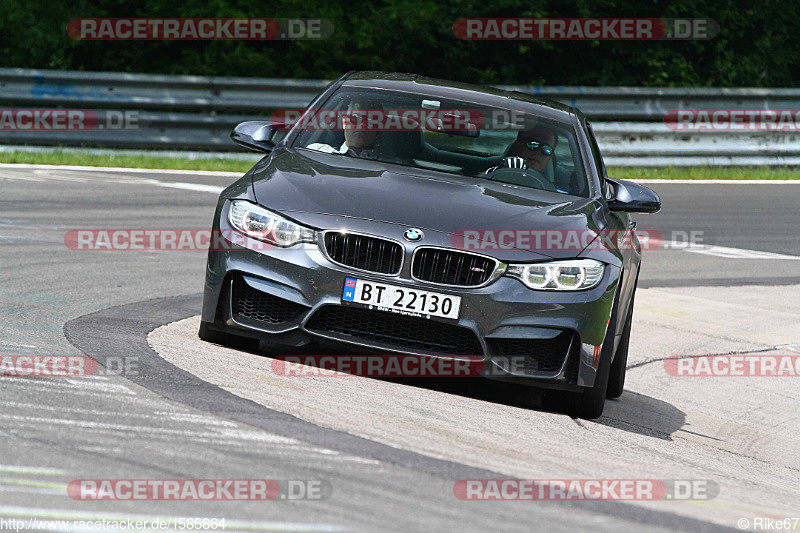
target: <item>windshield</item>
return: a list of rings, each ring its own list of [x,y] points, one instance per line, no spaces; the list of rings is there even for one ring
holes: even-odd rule
[[[310,149],[343,156],[361,158],[491,180],[521,187],[540,189],[563,194],[588,197],[588,187],[573,128],[569,123],[558,123],[515,109],[483,106],[432,96],[387,91],[343,88],[336,92],[322,108],[295,119],[294,127],[299,133],[292,144],[294,148]]]

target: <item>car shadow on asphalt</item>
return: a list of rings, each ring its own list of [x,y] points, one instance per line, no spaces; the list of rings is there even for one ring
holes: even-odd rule
[[[675,432],[686,432],[698,434],[686,428],[686,414],[670,403],[636,392],[626,390],[620,398],[612,400],[607,400],[603,416],[595,421],[606,426],[638,434],[663,440],[672,441]],[[705,436],[712,439],[719,440],[709,436]]]
[[[670,441],[674,433],[687,430],[683,428],[686,422],[686,416],[684,412],[667,402],[642,394],[626,390],[619,399],[607,400],[603,416],[590,422],[635,434]],[[523,385],[510,384],[481,378],[446,379],[438,378],[406,378],[401,380],[391,379],[386,380],[408,385],[471,398],[498,404],[568,416],[559,407],[559,398],[551,393]],[[587,422],[581,419],[574,419],[576,423],[585,427]]]
[[[550,392],[523,385],[497,381],[481,377],[452,378],[448,377],[405,377],[401,378],[371,377],[371,378],[489,402],[526,409],[566,415],[559,407],[561,392]],[[693,432],[684,428],[686,417],[684,412],[667,402],[639,393],[626,390],[620,398],[607,400],[603,416],[591,422],[611,428],[653,438],[671,441],[672,435],[679,431]],[[353,350],[340,350],[327,345],[323,351],[315,345],[290,350],[293,355],[353,355]],[[238,347],[252,353],[268,357],[280,357],[276,353],[260,350],[251,345]],[[586,420],[574,419],[578,425],[586,426]]]

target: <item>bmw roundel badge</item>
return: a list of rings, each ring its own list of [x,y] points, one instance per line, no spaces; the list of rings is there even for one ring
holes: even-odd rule
[[[423,232],[421,230],[414,228],[410,228],[405,231],[403,235],[405,239],[409,241],[414,242],[421,240],[423,236]]]

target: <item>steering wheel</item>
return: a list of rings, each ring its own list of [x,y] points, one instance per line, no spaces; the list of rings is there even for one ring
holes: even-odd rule
[[[515,185],[526,186],[554,192],[558,192],[554,184],[549,181],[541,172],[531,169],[499,168],[483,176],[487,179],[493,180]]]

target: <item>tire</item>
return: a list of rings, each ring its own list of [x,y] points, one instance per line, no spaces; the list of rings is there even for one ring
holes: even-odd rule
[[[594,419],[599,418],[602,414],[604,409],[606,398],[610,366],[610,354],[605,348],[605,341],[602,352],[594,386],[579,393],[572,393],[571,403],[568,407],[568,413],[574,417],[586,419]],[[613,347],[613,334],[611,344]]]
[[[567,414],[576,418],[591,419],[599,418],[603,412],[607,395],[612,354],[614,349],[614,334],[616,328],[618,301],[616,301],[601,350],[599,363],[596,375],[594,386],[577,393],[568,393],[565,406]]]
[[[614,360],[610,367],[608,387],[606,397],[610,399],[615,399],[620,397],[623,393],[626,374],[626,369],[632,322],[633,306],[633,298],[632,298],[624,329],[615,356]]]
[[[639,273],[637,272],[636,279],[625,325],[615,357],[611,367],[607,394],[607,398],[614,399],[619,398],[622,394],[624,390],[629,344],[632,325],[632,320],[636,291],[638,287],[638,281]]]

